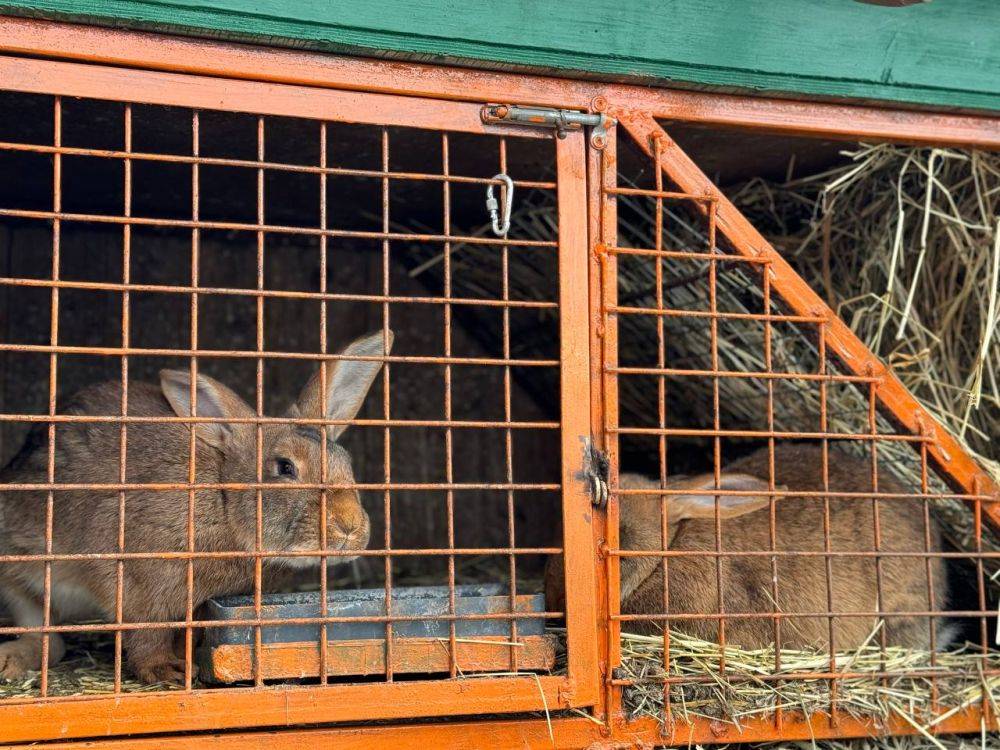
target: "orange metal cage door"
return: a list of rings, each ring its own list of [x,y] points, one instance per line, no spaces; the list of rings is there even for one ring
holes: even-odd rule
[[[636,622],[674,623],[682,630],[685,622],[707,615],[719,623],[720,643],[725,644],[726,611],[719,584],[718,614],[648,615],[621,614],[618,601],[620,562],[625,556],[642,557],[648,550],[623,550],[619,536],[619,506],[623,495],[656,494],[649,490],[622,489],[618,482],[620,438],[637,436],[658,444],[661,481],[666,477],[666,441],[704,439],[718,477],[722,439],[752,439],[771,446],[773,471],[775,441],[808,439],[824,445],[852,439],[870,447],[876,494],[875,444],[881,440],[911,445],[923,471],[923,487],[914,496],[925,504],[932,498],[963,498],[974,511],[978,530],[984,520],[997,527],[1000,518],[999,491],[986,473],[962,449],[718,189],[649,113],[615,108],[613,101],[606,110],[616,118],[616,137],[595,166],[599,179],[592,181],[594,252],[595,337],[592,345],[601,361],[596,399],[602,402],[603,425],[594,427],[610,456],[612,500],[608,506],[606,579],[609,598],[607,652],[609,665],[621,665],[620,632]],[[803,716],[795,708],[781,708],[770,714],[740,719],[739,724],[700,717],[687,718],[681,706],[672,711],[669,689],[684,678],[670,676],[670,639],[664,633],[664,708],[659,723],[649,718],[625,720],[622,691],[634,683],[619,675],[608,678],[607,703],[614,734],[639,733],[669,745],[915,733],[917,725],[894,716],[882,723],[851,716],[836,707],[836,666],[814,678],[830,680],[833,697],[829,714]],[[720,423],[719,384],[725,378],[752,378],[766,385],[768,422],[764,429]],[[784,432],[774,427],[774,383],[797,378],[820,390],[822,406],[813,431]],[[719,366],[719,325],[727,321],[764,326],[766,372],[734,372]],[[816,329],[819,352],[817,372],[786,373],[772,365],[771,329],[780,325]],[[826,389],[838,385],[862,390],[868,425],[856,434],[837,434],[826,422]],[[665,418],[667,380],[704,384],[708,392],[705,425],[674,424]],[[746,313],[720,309],[716,300],[724,264],[741,270],[763,288],[764,311]],[[706,356],[705,364],[673,364],[665,354],[665,341],[678,330],[665,333],[665,321],[693,320],[704,327]],[[974,732],[998,726],[986,697],[962,710],[935,704],[934,732]],[[673,247],[664,242],[664,206],[672,202],[699,216],[705,247]],[[705,309],[688,309],[667,299],[664,267],[678,263],[677,278],[692,280],[691,264],[704,263]],[[644,377],[660,409],[639,426],[620,420],[622,380]],[[618,201],[624,195],[649,206],[648,231],[656,245],[636,247],[619,238]],[[619,301],[619,267],[624,262],[655,264],[655,284],[646,295],[653,302]],[[624,344],[623,321],[644,317],[659,349],[655,362],[637,362],[634,348],[625,364],[619,363],[619,350]],[[626,147],[652,163],[647,185],[619,184],[618,160]],[[666,586],[668,560],[681,553],[664,548],[648,551],[663,567],[664,601],[669,601]],[[954,491],[935,494],[927,486],[928,466],[937,471]],[[883,415],[900,430],[887,433],[878,421]],[[985,640],[987,610],[966,614],[982,621]],[[810,679],[807,673],[783,679]],[[772,301],[783,304],[779,313],[772,308]],[[635,331],[629,345],[636,346]]]
[[[554,153],[558,208],[558,282],[559,335],[561,486],[566,562],[573,573],[567,590],[567,672],[563,675],[487,675],[472,679],[392,681],[391,666],[386,667],[388,679],[383,683],[265,687],[258,672],[255,687],[192,689],[190,676],[185,690],[88,696],[18,698],[0,702],[2,740],[15,741],[369,720],[538,711],[593,706],[598,698],[596,587],[591,503],[583,478],[583,438],[590,434],[590,381],[586,199],[586,146],[583,132],[556,140],[550,132],[483,125],[478,104],[319,89],[7,57],[0,60],[0,87],[7,91],[45,95],[58,97],[80,97],[138,105],[161,105],[209,111],[223,111],[369,125],[384,129],[392,126],[506,137],[549,139]],[[124,214],[119,216],[75,215],[62,211],[57,198],[53,211],[6,209],[5,216],[52,222],[91,221],[127,227],[134,225],[277,232],[289,229],[267,224],[259,206],[257,224],[234,225],[197,220],[155,220]],[[49,346],[4,345],[5,349],[51,355],[92,354],[122,358],[153,353],[127,347],[98,349],[61,345],[55,336]],[[50,154],[57,166],[65,154],[115,159],[127,164],[141,156],[124,152],[93,153],[61,144],[57,122],[55,143],[42,148],[8,143],[9,148]],[[244,356],[238,352],[203,351],[193,343],[190,350],[158,353],[181,356]],[[57,299],[57,289],[74,285],[55,277],[37,282]],[[371,232],[369,239],[387,241],[406,237],[384,226],[381,232]],[[39,633],[85,631],[92,626],[46,626]],[[162,159],[195,167],[205,160],[195,156]],[[415,238],[444,245],[462,239],[447,235]],[[112,291],[142,290],[126,280]],[[431,177],[443,184],[462,178],[441,174]],[[56,422],[53,382],[49,416]],[[281,166],[267,164],[259,147],[260,169]],[[176,290],[195,296],[197,285]],[[324,237],[338,235],[324,227],[317,232]],[[384,182],[396,177],[385,165]],[[188,637],[187,654],[190,675],[191,645]],[[372,489],[391,490],[392,482]],[[98,629],[115,631],[115,623]],[[60,491],[56,481],[47,491]],[[252,160],[239,166],[254,168]]]

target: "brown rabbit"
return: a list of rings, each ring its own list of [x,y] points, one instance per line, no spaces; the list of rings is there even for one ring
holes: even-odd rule
[[[832,611],[827,600],[826,562],[823,556],[777,557],[777,609],[786,614],[817,612],[873,612],[880,608],[874,557],[831,557]],[[767,551],[770,545],[767,450],[760,450],[726,467],[722,475],[722,489],[760,491],[760,495],[719,497],[723,552]],[[669,550],[716,551],[714,477],[709,475],[668,479],[667,492]],[[722,557],[723,610],[730,613],[773,613],[771,559],[765,556]],[[709,556],[668,558],[669,614],[719,613],[716,558]],[[622,474],[620,481],[622,488],[651,490],[649,495],[622,495],[620,502],[620,540],[622,550],[659,550],[661,546],[660,499],[659,482],[636,474]],[[776,548],[780,551],[824,551],[824,507],[822,498],[789,496],[776,500]],[[929,610],[927,566],[922,558],[884,557],[881,564],[883,613]],[[664,614],[661,557],[622,557],[620,569],[621,612],[628,614]],[[863,498],[830,498],[830,540],[832,552],[869,552],[874,550],[874,515],[871,501]],[[878,500],[882,552],[924,552],[925,546],[924,512],[919,500]],[[822,492],[821,449],[811,444],[784,444],[775,448],[775,477],[778,491]],[[831,492],[865,492],[871,490],[871,462],[831,448],[829,456],[829,486]],[[784,647],[825,646],[830,642],[827,617],[790,617],[782,622],[781,640]],[[772,618],[733,618],[726,618],[726,641],[749,648],[767,647],[775,641]],[[887,642],[900,646],[926,649],[929,645],[929,628],[925,618],[885,617]],[[874,617],[837,617],[833,623],[836,649],[861,646],[877,624]],[[545,575],[550,609],[561,609],[563,567],[559,558],[551,558]],[[675,620],[673,626],[709,641],[718,639],[717,620],[712,619]],[[948,603],[943,560],[934,557],[929,565],[936,608],[941,609]],[[649,633],[659,630],[661,622],[623,622],[623,630]],[[888,473],[880,472],[879,492],[906,493]],[[951,627],[939,626],[936,642],[942,648],[951,637]],[[941,550],[939,531],[931,521],[930,551]],[[671,489],[705,489],[705,495],[670,495]]]
[[[321,482],[321,429],[305,425],[265,424],[262,431],[263,479],[274,487],[262,491],[263,550],[275,551],[318,551],[320,540],[320,491],[288,489],[298,482]],[[117,491],[55,491],[52,553],[113,553],[118,551],[119,497]],[[132,558],[124,564],[123,615],[125,623],[183,621],[187,605],[187,562],[180,560]],[[187,550],[188,491],[129,490],[125,501],[125,551],[160,553]],[[96,615],[113,623],[116,609],[116,561],[107,559],[58,561],[51,564],[51,622]],[[57,483],[115,483],[119,475],[120,427],[109,423],[66,423],[58,425],[54,451]],[[196,551],[254,551],[256,543],[256,491],[200,489],[194,499]],[[126,483],[186,483],[191,425],[175,423],[132,423],[127,428]],[[196,428],[196,483],[251,483],[256,481],[256,425],[249,423],[199,423]],[[0,548],[3,554],[45,554],[46,492],[0,492]],[[174,654],[171,630],[137,629],[123,632],[128,664],[139,679],[149,682],[184,680],[184,661]],[[354,418],[383,363],[371,360],[338,360],[326,366],[326,419],[345,420]],[[43,624],[44,563],[0,563],[0,596],[20,627]],[[191,416],[189,371],[164,370],[159,385],[131,383],[128,392],[128,414],[145,417]],[[368,546],[369,520],[354,489],[332,489],[327,492],[328,549],[358,550]],[[252,590],[254,560],[219,557],[194,560],[194,607],[214,595]],[[0,475],[1,483],[45,483],[47,475],[47,427],[34,431],[22,451]],[[210,377],[197,376],[197,416],[253,418],[256,413],[230,389]],[[0,677],[13,680],[40,666],[42,636],[27,634],[0,644]],[[80,391],[64,414],[113,415],[120,413],[121,384],[109,381]],[[327,481],[333,485],[353,482],[350,455],[335,442],[347,425],[327,426]],[[322,418],[323,389],[317,372],[286,415],[291,418]],[[354,341],[341,354],[378,358],[388,353],[382,331]],[[319,557],[265,558],[268,569],[303,568],[319,564]],[[55,664],[65,653],[62,637],[52,633],[49,640],[49,663]],[[350,558],[338,556],[327,559],[333,564]]]

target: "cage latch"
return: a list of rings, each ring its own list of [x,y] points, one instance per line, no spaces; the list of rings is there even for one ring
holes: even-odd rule
[[[572,110],[501,104],[489,104],[482,107],[481,116],[484,123],[491,124],[503,123],[550,128],[554,128],[559,139],[565,138],[567,133],[589,127],[591,128],[590,142],[592,147],[602,150],[607,143],[608,128],[614,121],[604,113],[589,113]]]
[[[491,181],[486,190],[486,207],[490,215],[494,234],[500,237],[505,236],[509,230],[511,215],[514,186],[513,181],[507,174],[500,173],[493,176],[492,181],[499,181],[503,182],[501,199],[503,200],[503,220],[500,224],[500,205],[494,193],[494,185]]]

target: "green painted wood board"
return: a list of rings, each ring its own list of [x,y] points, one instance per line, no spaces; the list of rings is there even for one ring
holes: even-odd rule
[[[679,86],[760,92],[801,98],[828,97],[946,108],[1000,110],[1000,0],[938,0],[902,8],[871,6],[851,0],[551,0],[373,0],[347,3],[342,0],[207,0],[184,3],[173,0],[0,0],[0,12],[325,50],[398,57]]]

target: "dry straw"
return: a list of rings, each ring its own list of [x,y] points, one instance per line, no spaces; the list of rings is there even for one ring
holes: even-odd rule
[[[115,679],[113,642],[101,633],[81,633],[67,639],[68,650],[65,658],[48,670],[48,695],[53,696],[94,695],[108,694],[114,690]],[[9,699],[38,697],[40,688],[40,673],[32,670],[21,680],[13,682],[0,682],[0,699]],[[123,667],[121,675],[121,692],[146,692],[170,689],[176,687],[168,684],[145,684],[132,677],[127,667]]]
[[[842,713],[861,718],[887,719],[899,715],[927,730],[933,729],[932,684],[937,690],[938,705],[954,711],[979,703],[985,697],[993,703],[1000,697],[1000,675],[985,676],[984,671],[1000,669],[1000,653],[980,654],[971,646],[959,651],[934,654],[889,646],[883,651],[873,638],[857,650],[838,653],[832,665],[830,655],[818,649],[782,649],[779,656],[773,648],[750,650],[705,641],[671,630],[669,676],[673,681],[669,689],[672,716],[686,721],[698,716],[725,720],[739,727],[742,721],[770,713],[777,709],[826,714],[832,706],[830,679],[797,679],[785,681],[770,679],[773,675],[838,672],[857,674],[895,673],[901,676],[886,678],[861,676],[837,679],[836,707]],[[628,634],[622,635],[623,677],[634,681],[625,690],[625,704],[631,716],[664,717],[663,637]],[[719,672],[720,658],[725,657],[725,672]],[[920,672],[920,677],[905,677],[907,672]]]
[[[776,185],[755,179],[734,192],[733,199],[877,354],[882,356],[928,409],[1000,480],[999,454],[993,440],[1000,422],[998,305],[1000,156],[877,145],[849,152],[850,163],[828,172]],[[949,672],[951,676],[934,680],[941,706],[966,706],[1000,698],[1000,677],[983,677],[983,670],[1000,667],[1000,657],[969,649],[937,655],[932,665],[930,653],[872,646],[835,655],[835,663],[854,672],[890,672],[903,675],[886,680],[863,678],[838,680],[837,707],[852,714],[884,718],[899,714],[921,732],[914,738],[889,741],[888,747],[944,747],[941,740],[930,735],[931,681],[904,676],[911,671]],[[725,649],[726,673],[719,674],[720,646],[672,632],[669,677],[692,677],[692,682],[670,685],[674,714],[724,716],[733,721],[781,707],[809,712],[830,710],[830,684],[827,680],[763,681],[760,676],[776,674],[774,650]],[[636,681],[626,692],[626,704],[633,715],[663,716],[663,638],[623,635],[624,670]],[[750,425],[759,420],[763,383],[724,380],[723,401],[729,417]],[[973,513],[958,501],[938,501],[933,504],[952,545],[975,552]],[[800,431],[818,411],[817,394],[802,386],[796,396],[777,400],[776,428]],[[863,394],[850,387],[831,394],[829,412],[834,430],[855,430],[867,407]],[[815,364],[808,337],[791,335],[775,339],[775,368],[793,371],[811,368]],[[744,335],[720,338],[720,358],[734,368],[760,367],[761,340]],[[913,486],[919,486],[919,465],[908,446],[893,443],[880,445],[880,457]],[[826,671],[831,659],[825,652],[781,650],[781,672]],[[726,302],[738,311],[752,311],[757,300],[745,292],[758,286],[750,278],[722,287]],[[704,290],[692,283],[670,290],[672,306],[694,305]],[[706,349],[684,336],[675,346],[694,361],[704,361]],[[994,535],[986,534],[982,546],[998,550]],[[648,206],[633,209],[648,222]],[[639,289],[649,281],[626,280]]]
[[[1000,334],[997,324],[1000,296],[1000,154],[908,148],[884,145],[863,146],[849,153],[849,165],[775,186],[762,180],[750,181],[734,193],[733,200],[753,216],[784,254],[806,278],[814,281],[838,312],[873,350],[880,354],[931,413],[949,428],[996,478],[1000,480],[1000,455],[992,443],[1000,424]]]

